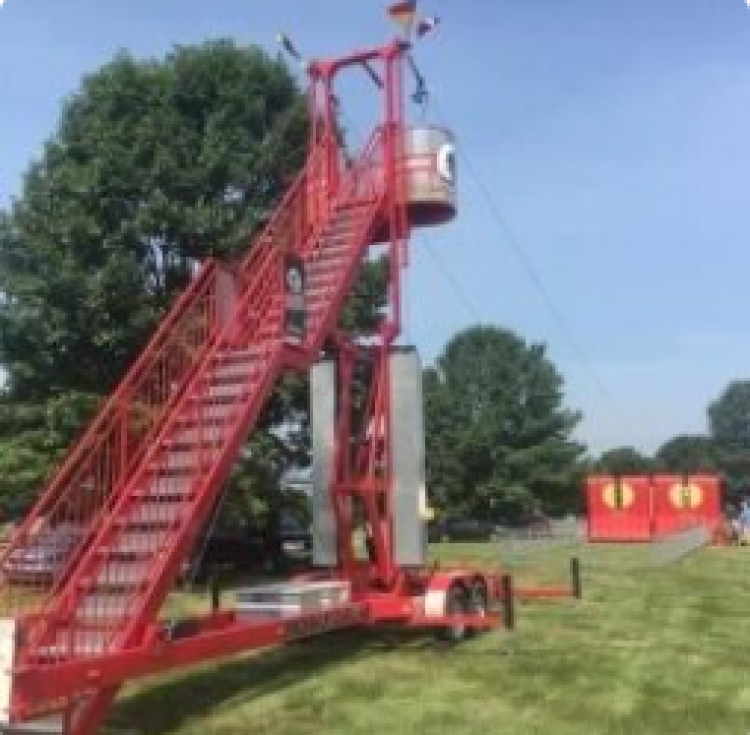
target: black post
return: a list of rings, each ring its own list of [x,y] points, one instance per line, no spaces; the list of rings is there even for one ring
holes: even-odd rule
[[[502,576],[501,580],[502,588],[503,622],[506,629],[511,630],[515,629],[515,617],[514,600],[512,576],[507,574]]]
[[[582,599],[582,585],[580,561],[577,557],[573,557],[570,562],[571,574],[571,588],[573,596],[577,599]]]
[[[211,599],[211,609],[213,613],[219,612],[221,608],[221,585],[220,572],[218,569],[214,568],[211,573],[209,582]]]

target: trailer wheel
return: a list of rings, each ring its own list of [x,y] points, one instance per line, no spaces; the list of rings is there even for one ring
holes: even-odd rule
[[[482,618],[486,616],[488,611],[488,594],[486,584],[482,579],[477,579],[472,582],[468,595],[468,610],[471,615],[477,616]],[[469,635],[476,635],[479,631],[475,629],[469,629]]]
[[[455,582],[451,584],[447,593],[445,611],[447,615],[464,615],[469,613],[470,600],[467,588],[461,582]],[[439,631],[439,635],[441,639],[454,643],[459,641],[465,638],[467,634],[467,626],[463,624],[457,624],[455,625],[449,625]]]

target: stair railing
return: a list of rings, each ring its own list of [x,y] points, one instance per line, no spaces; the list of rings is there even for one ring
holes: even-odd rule
[[[175,303],[144,350],[53,475],[40,498],[17,530],[0,558],[0,604],[4,613],[16,615],[36,611],[67,575],[78,551],[84,547],[89,533],[155,433],[175,396],[199,361],[218,325],[217,296],[230,275],[211,259]]]

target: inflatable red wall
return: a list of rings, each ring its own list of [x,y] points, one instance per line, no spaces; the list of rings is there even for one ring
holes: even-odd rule
[[[673,475],[660,475],[652,477],[634,477],[594,476],[587,479],[586,494],[588,514],[588,540],[593,541],[647,541],[655,537],[668,535],[700,525],[715,533],[721,524],[721,485],[718,477],[705,475],[685,477]]]
[[[650,480],[645,477],[624,477],[600,476],[589,478],[587,482],[588,534],[589,541],[640,541],[649,540],[652,535],[652,498]]]
[[[707,527],[712,533],[716,531],[721,521],[720,483],[718,478],[710,476],[697,476],[685,477],[664,475],[653,477],[654,517],[654,531],[656,535],[666,535],[699,525]]]

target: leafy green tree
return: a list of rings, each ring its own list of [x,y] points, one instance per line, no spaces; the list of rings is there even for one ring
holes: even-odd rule
[[[744,491],[750,487],[750,381],[736,381],[729,384],[718,398],[708,407],[708,415],[710,434],[715,447],[717,464],[723,471],[731,491]]]
[[[712,439],[706,436],[694,435],[681,435],[670,440],[660,447],[656,454],[655,459],[660,470],[674,473],[687,474],[716,471],[719,465],[716,447]]]
[[[650,474],[656,471],[657,466],[653,459],[633,447],[618,447],[603,452],[595,465],[595,471],[602,473],[616,475],[639,475]]]
[[[28,172],[24,189],[12,212],[0,215],[0,362],[8,372],[5,390],[0,396],[0,512],[16,513],[25,506],[105,394],[109,392],[148,337],[166,306],[188,281],[197,260],[212,255],[231,258],[244,252],[303,162],[307,139],[306,101],[286,68],[254,48],[240,48],[226,40],[195,47],[178,47],[163,60],[139,61],[123,53],[85,80],[63,109],[60,125]],[[262,429],[234,470],[226,517],[267,514],[270,499],[277,490],[282,467],[304,463],[308,446],[307,382],[299,376],[290,376],[280,384],[261,422]],[[386,261],[366,264],[341,320],[347,327],[364,332],[377,324],[385,298]],[[275,440],[272,428],[298,426],[294,435]]]
[[[303,161],[307,138],[306,101],[286,68],[254,48],[240,48],[225,40],[194,47],[178,47],[162,61],[137,61],[124,53],[84,80],[78,92],[65,104],[58,128],[28,172],[22,194],[10,213],[0,214],[0,362],[7,374],[0,402],[0,503],[11,513],[23,508],[100,400],[109,391],[146,340],[165,307],[186,284],[197,261],[209,255],[231,257],[243,251]],[[268,426],[283,420],[305,399],[306,386],[291,379],[278,392],[265,420]]]
[[[464,477],[460,454],[456,450],[455,441],[460,424],[457,414],[456,405],[436,368],[426,368],[423,374],[423,386],[426,434],[427,466],[427,485],[430,496],[430,501],[438,510],[448,510],[461,499]]]
[[[0,397],[0,520],[15,516],[25,510],[30,504],[53,463],[60,459],[65,449],[71,444],[86,416],[90,414],[98,400],[97,396],[74,391],[60,393],[42,404],[9,402],[6,396]]]
[[[163,61],[138,61],[123,54],[84,80],[80,90],[66,103],[57,132],[47,144],[41,159],[32,165],[4,237],[0,289],[7,299],[0,312],[0,363],[7,367],[9,393],[16,399],[45,399],[63,388],[103,393],[111,387],[152,329],[158,315],[187,282],[195,260],[211,255],[231,255],[242,251],[303,160],[306,137],[305,101],[286,68],[254,48],[239,48],[226,40],[195,47],[178,47]]]
[[[709,427],[712,438],[722,447],[750,450],[750,381],[735,381],[729,385],[715,401],[708,408]]]
[[[491,325],[468,328],[453,338],[437,361],[436,368],[425,372],[425,389],[429,485],[436,500],[449,510],[488,517],[509,517],[530,510],[540,503],[553,512],[569,507],[577,501],[583,448],[570,437],[580,417],[563,407],[563,379],[547,357],[543,345],[526,343],[512,332]]]
[[[388,259],[383,257],[376,260],[366,261],[363,265],[361,271],[347,300],[339,322],[342,328],[355,335],[371,334],[377,331],[383,317],[383,310],[387,303],[388,267]]]

